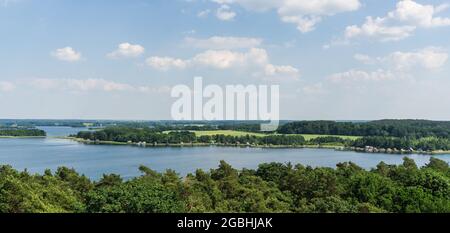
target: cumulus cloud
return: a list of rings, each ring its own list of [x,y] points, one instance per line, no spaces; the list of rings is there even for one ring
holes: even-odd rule
[[[311,95],[314,94],[322,94],[326,92],[325,88],[322,82],[318,82],[320,83],[310,84],[312,85],[307,85],[300,89],[300,92],[303,93]]]
[[[260,48],[252,48],[245,52],[240,52],[229,50],[209,50],[199,53],[188,59],[183,59],[168,57],[151,57],[147,59],[147,65],[155,69],[166,71],[173,69],[183,69],[191,67],[204,67],[222,70],[236,68],[242,68],[255,71],[254,74],[258,76],[282,76],[299,77],[299,70],[294,67],[286,65],[275,65],[271,64],[267,51]]]
[[[363,54],[355,54],[354,57],[354,59],[365,64],[373,64],[375,63],[374,59],[367,55]]]
[[[156,57],[151,57],[146,60],[146,64],[154,68],[159,70],[166,71],[173,68],[182,69],[186,68],[189,62],[181,59],[179,59],[168,57],[158,57],[154,56]]]
[[[89,91],[93,90],[100,91],[120,91],[129,90],[133,89],[131,85],[106,80],[102,79],[52,79],[40,78],[38,79],[34,79],[30,82],[32,86],[40,89],[55,89],[77,91]]]
[[[393,64],[397,67],[396,68],[401,70],[410,69],[418,66],[430,70],[432,70],[440,68],[447,62],[448,58],[448,53],[444,52],[441,48],[429,47],[423,49],[411,52],[402,52],[398,51],[391,54],[387,57],[382,59],[387,61]]]
[[[421,68],[429,70],[433,70],[438,69],[445,65],[448,59],[448,53],[441,48],[435,47],[427,47],[425,48],[408,52],[396,51],[386,56],[382,57],[376,57],[374,58],[367,55],[359,54],[355,54],[354,58],[366,64],[384,64],[390,66],[397,70],[404,70],[402,71],[410,70],[414,68]]]
[[[244,53],[227,50],[208,50],[202,53],[196,55],[192,60],[193,63],[198,65],[207,66],[220,69],[225,69],[238,66],[244,66],[254,64],[262,64],[267,63],[268,59],[268,53],[263,49],[253,48]]]
[[[216,17],[221,20],[224,21],[230,21],[234,19],[236,15],[237,14],[233,11],[231,9],[228,5],[223,5],[219,7],[216,12]]]
[[[356,25],[348,26],[345,31],[345,37],[348,39],[359,37],[365,37],[374,38],[384,42],[387,41],[398,41],[410,36],[414,32],[416,28],[415,26],[407,26],[409,25],[401,26],[390,26],[386,24],[387,18],[373,18],[369,16],[366,18],[366,22],[363,25],[359,26]]]
[[[166,71],[172,68],[184,69],[190,66],[202,66],[215,68],[220,69],[225,69],[238,66],[244,66],[250,64],[256,64],[267,63],[268,59],[267,52],[263,49],[252,48],[247,52],[237,52],[229,50],[208,50],[201,53],[197,54],[190,59],[182,59],[167,57],[151,57],[147,59],[147,64],[153,68]]]
[[[239,5],[248,10],[259,11],[275,10],[283,22],[295,24],[298,30],[304,33],[314,30],[317,23],[321,21],[323,17],[330,16],[340,13],[358,10],[360,8],[361,4],[359,0],[211,0],[214,2],[221,4],[234,4]]]
[[[207,49],[231,49],[250,48],[257,47],[261,45],[262,39],[258,38],[240,37],[230,37],[214,36],[209,38],[203,39],[193,38],[191,37],[185,38],[185,42],[188,46],[196,48]]]
[[[281,19],[284,22],[288,23],[292,23],[297,24],[297,28],[300,32],[304,33],[312,31],[315,29],[315,25],[321,21],[321,18],[317,16],[312,16],[308,17],[302,16],[282,16]]]
[[[128,91],[143,92],[166,92],[168,88],[159,87],[139,86],[123,83],[101,79],[55,79],[41,78],[37,78],[30,81],[30,85],[35,88],[39,89],[48,90],[59,90],[79,92],[97,91],[114,92]]]
[[[202,18],[204,18],[208,16],[211,12],[211,11],[210,9],[206,9],[206,10],[201,11],[197,13],[197,17]]]
[[[370,16],[367,17],[365,23],[360,26],[356,25],[348,26],[345,31],[345,37],[349,39],[359,37],[364,37],[373,38],[382,41],[397,41],[409,37],[418,28],[429,28],[446,26],[450,26],[450,18],[435,16],[448,8],[448,4],[442,4],[437,6],[431,5],[423,5],[411,0],[401,0],[396,5],[396,9],[390,12],[384,17],[378,17],[374,18]]]
[[[5,81],[0,81],[0,92],[9,92],[14,90],[15,89],[15,85],[13,83]]]
[[[52,56],[60,60],[70,62],[74,62],[79,61],[82,57],[81,53],[76,51],[71,47],[67,47],[63,48],[57,49],[51,53]]]
[[[271,64],[267,64],[265,67],[265,75],[269,77],[286,77],[296,79],[299,77],[299,73],[300,73],[298,69],[294,67],[290,66],[279,66]]]
[[[330,75],[327,79],[335,83],[344,82],[365,81],[379,81],[392,80],[396,78],[396,75],[390,71],[386,71],[381,69],[374,71],[368,72],[368,71],[353,69],[345,72],[337,73]]]
[[[114,51],[108,54],[107,53],[107,57],[112,58],[126,58],[137,57],[141,55],[145,52],[145,48],[142,46],[138,44],[131,44],[126,42],[118,45],[118,48]]]
[[[425,48],[407,52],[396,51],[385,56],[377,57],[373,57],[363,54],[355,54],[354,58],[362,63],[372,65],[376,65],[380,68],[374,71],[369,71],[358,69],[353,69],[343,72],[333,74],[328,76],[327,80],[333,83],[345,83],[372,82],[376,82],[394,80],[404,80],[414,78],[415,72],[431,71],[436,70],[444,66],[448,59],[448,54],[443,49],[435,47],[427,47]]]

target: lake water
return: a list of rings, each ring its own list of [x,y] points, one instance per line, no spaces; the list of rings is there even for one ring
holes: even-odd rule
[[[404,155],[359,153],[348,151],[338,151],[323,149],[271,149],[249,148],[219,147],[171,148],[143,148],[130,146],[86,145],[69,140],[53,138],[56,136],[63,136],[76,133],[85,129],[64,127],[39,127],[47,132],[48,137],[39,139],[0,139],[0,164],[8,164],[19,170],[27,169],[33,173],[41,173],[48,168],[54,171],[57,167],[64,166],[74,168],[79,172],[93,179],[98,179],[104,174],[116,173],[125,178],[129,178],[141,175],[137,167],[144,165],[161,172],[169,168],[175,170],[183,176],[198,169],[208,170],[217,167],[220,160],[224,160],[236,168],[256,168],[260,163],[273,162],[290,162],[295,164],[300,163],[304,165],[334,167],[337,163],[351,161],[367,169],[375,167],[379,162],[383,161],[389,164],[400,164]],[[429,161],[430,155],[406,155],[415,160],[418,165],[424,165]],[[450,155],[439,155],[438,157],[450,163]]]

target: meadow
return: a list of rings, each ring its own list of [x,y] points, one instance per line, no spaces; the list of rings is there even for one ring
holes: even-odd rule
[[[252,136],[263,137],[272,134],[257,133],[240,131],[230,130],[213,130],[211,131],[191,131],[193,132],[198,136],[211,136],[215,135],[236,136],[244,136],[248,135]],[[344,139],[355,140],[362,137],[356,136],[332,135],[309,134],[308,134],[288,134],[291,135],[299,135],[303,136],[308,142],[309,140],[321,137],[338,137]],[[277,135],[282,135],[280,134],[274,134]]]

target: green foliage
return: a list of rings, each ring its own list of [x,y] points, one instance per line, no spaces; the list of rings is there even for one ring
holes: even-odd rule
[[[422,138],[418,139],[408,138],[397,138],[376,136],[374,137],[366,137],[360,138],[354,141],[349,143],[350,146],[362,148],[366,146],[370,146],[378,148],[391,149],[402,149],[407,150],[411,149],[417,150],[428,151],[443,150],[445,151],[450,150],[450,139],[442,138]]]
[[[46,136],[46,132],[45,131],[33,128],[10,128],[0,127],[0,136],[20,137],[37,137],[37,136],[41,137]]]
[[[174,192],[156,180],[149,178],[142,178],[140,179],[136,179],[117,185],[98,188],[92,191],[87,195],[86,208],[88,212],[117,213],[165,213],[182,212],[184,209],[183,201],[179,200]]]
[[[257,145],[303,145],[305,141],[304,137],[299,135],[275,135],[259,136],[241,133],[243,134],[238,136],[220,134],[212,135],[206,135],[196,136],[195,132],[187,131],[171,131],[167,133],[162,132],[158,129],[150,128],[115,127],[114,127],[109,127],[103,130],[80,132],[75,136],[87,140],[92,140],[122,142],[145,142],[151,144],[170,144],[193,143],[207,143],[230,144],[239,144],[244,145],[248,144]]]
[[[72,189],[67,183],[55,176],[49,175],[40,176],[38,175],[30,175],[26,172],[18,172],[7,166],[2,166],[0,169],[0,213],[41,213],[50,212],[54,213],[69,212],[79,212],[83,211],[83,204],[77,192]]]
[[[0,213],[40,213],[73,212],[112,213],[169,213],[178,212],[205,213],[212,212],[241,213],[245,212],[260,213],[284,212],[327,213],[333,212],[348,213],[403,212],[420,213],[450,213],[450,187],[449,164],[434,157],[424,168],[419,168],[412,159],[405,158],[402,165],[388,165],[382,162],[374,169],[370,171],[365,170],[352,163],[339,163],[336,168],[315,168],[296,165],[276,163],[262,164],[255,170],[238,170],[221,160],[219,167],[208,172],[199,170],[182,178],[172,169],[160,174],[143,165],[139,168],[143,175],[129,180],[124,180],[116,174],[105,175],[95,183],[72,169],[61,167],[53,174],[47,169],[43,175],[31,175],[26,172],[19,172],[8,166],[0,166]]]
[[[281,126],[278,131],[279,133],[288,134],[311,134],[334,135],[370,136],[380,136],[397,137],[424,138],[428,137],[447,138],[450,136],[450,122],[419,120],[379,120],[381,121],[359,122],[346,122],[324,121],[306,121],[292,122]]]

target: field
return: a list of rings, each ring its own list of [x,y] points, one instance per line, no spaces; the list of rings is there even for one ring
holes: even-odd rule
[[[209,136],[218,135],[237,136],[245,136],[247,135],[261,137],[266,136],[266,134],[259,133],[245,132],[241,131],[225,130],[214,130],[212,131],[193,131],[191,132],[195,132],[196,136]]]
[[[249,135],[254,136],[261,137],[269,135],[270,134],[256,133],[239,131],[227,130],[215,130],[213,131],[191,131],[194,132],[198,136],[210,135],[209,136],[215,135],[219,135],[224,134],[222,135],[237,136],[244,136]],[[356,136],[352,136],[334,135],[325,135],[305,134],[300,134],[307,140],[309,140],[320,137],[325,137],[330,136],[339,137],[345,139],[355,140],[361,137]]]
[[[309,140],[314,139],[320,137],[337,137],[345,139],[355,140],[361,137],[357,136],[353,136],[339,135],[324,135],[308,134],[300,134],[307,140]]]

